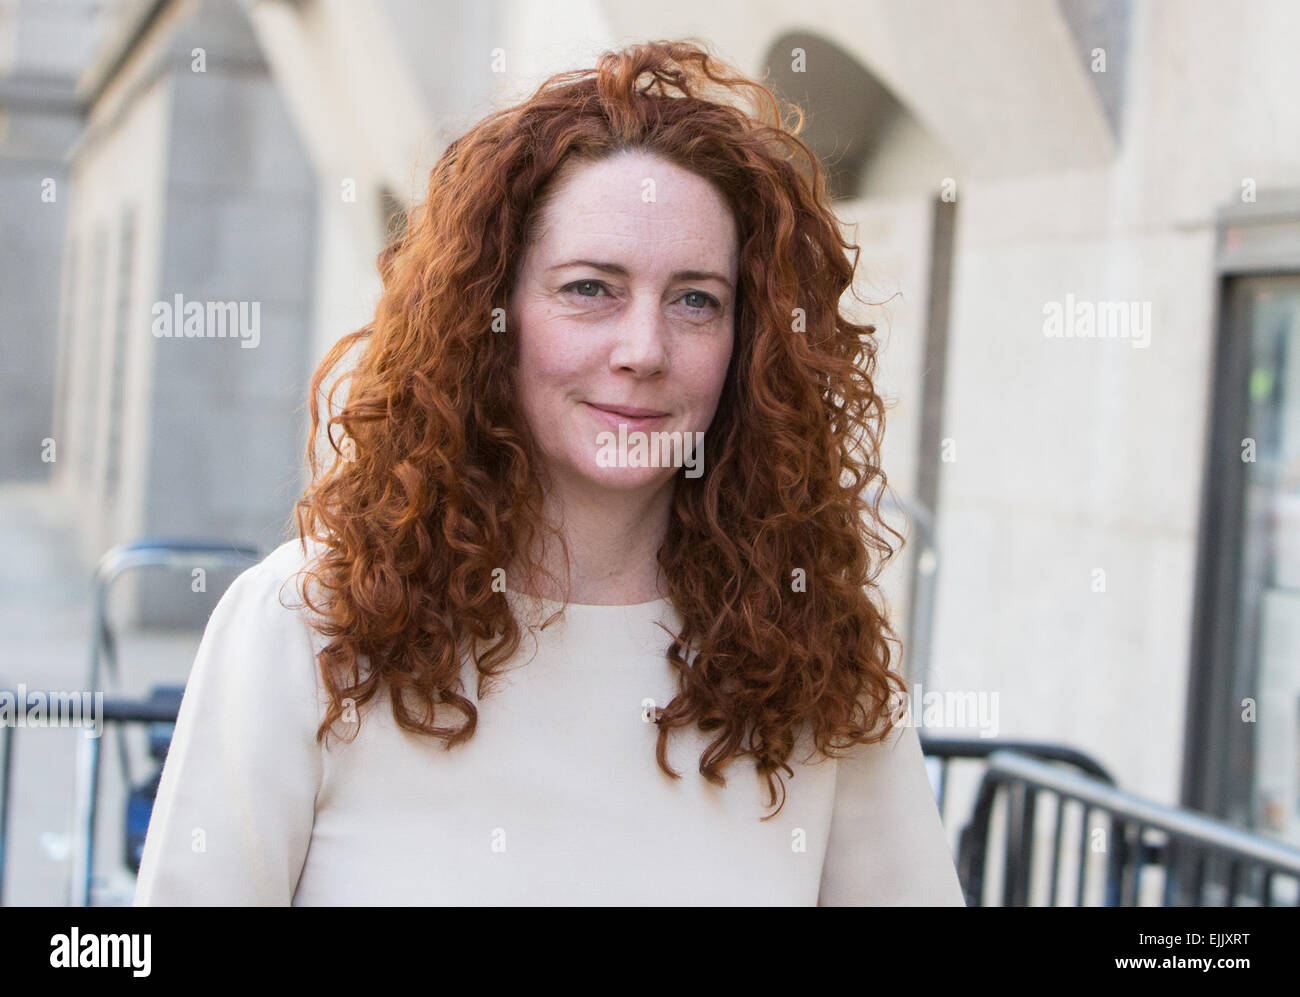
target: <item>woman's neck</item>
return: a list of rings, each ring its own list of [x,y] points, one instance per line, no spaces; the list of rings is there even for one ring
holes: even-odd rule
[[[653,493],[603,490],[599,494],[578,489],[551,488],[546,497],[546,518],[550,528],[563,534],[570,558],[567,573],[570,588],[565,593],[566,568],[563,549],[553,537],[530,552],[530,563],[541,567],[529,577],[519,564],[507,570],[507,584],[510,588],[557,601],[597,605],[630,605],[651,601],[667,595],[657,555],[665,537],[673,493],[673,479]]]

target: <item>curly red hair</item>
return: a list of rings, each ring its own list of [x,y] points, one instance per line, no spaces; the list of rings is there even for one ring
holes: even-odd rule
[[[903,540],[878,514],[886,478],[877,461],[885,409],[874,388],[875,327],[853,323],[839,312],[840,297],[852,285],[858,249],[844,240],[828,202],[822,168],[801,139],[802,112],[787,126],[778,97],[692,40],[635,45],[601,55],[596,68],[553,75],[519,105],[493,113],[449,145],[431,172],[427,199],[378,259],[384,289],[372,322],[336,343],[311,379],[310,485],[295,507],[298,536],[322,546],[304,572],[321,587],[317,628],[330,639],[319,659],[331,702],[316,738],[387,684],[400,728],[444,740],[448,749],[474,735],[478,713],[459,680],[467,646],[484,688],[518,649],[522,632],[493,576],[542,529],[538,450],[514,400],[512,368],[518,353],[513,335],[492,330],[510,297],[532,228],[562,166],[640,148],[711,180],[725,196],[739,225],[740,257],[734,350],[706,447],[715,456],[703,477],[677,476],[667,535],[657,557],[683,625],[664,652],[679,678],[677,695],[658,714],[657,762],[666,774],[668,731],[692,724],[716,735],[700,758],[699,773],[717,785],[733,757],[751,755],[774,804],[800,732],[809,730],[820,753],[883,740],[893,728],[902,681],[890,667],[893,630],[877,603],[879,570],[895,552],[881,531]],[[335,458],[322,475],[315,449],[321,383],[356,342],[365,340],[343,407],[326,425]],[[434,724],[442,704],[465,715],[459,727]],[[337,423],[348,441],[343,454],[332,430]],[[806,592],[788,583],[802,569]]]

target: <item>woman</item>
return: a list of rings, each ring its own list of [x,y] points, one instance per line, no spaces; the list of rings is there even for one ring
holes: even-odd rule
[[[491,115],[448,148],[432,172],[427,200],[379,261],[385,289],[372,324],[340,341],[315,373],[311,397],[355,342],[365,342],[342,409],[327,424],[337,456],[323,475],[310,445],[313,482],[298,506],[298,536],[235,580],[214,611],[195,662],[164,771],[140,870],[137,904],[963,904],[915,732],[894,712],[900,691],[870,552],[893,555],[864,491],[876,478],[883,407],[872,385],[875,328],[848,322],[837,306],[854,275],[813,154],[782,123],[776,98],[693,44],[663,42],[604,54],[595,70],[556,75],[523,104]],[[292,606],[278,598],[289,581],[302,582]]]

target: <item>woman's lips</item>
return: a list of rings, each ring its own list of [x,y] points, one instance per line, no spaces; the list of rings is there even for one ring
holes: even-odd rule
[[[597,420],[616,429],[621,425],[627,424],[630,429],[635,429],[655,426],[667,418],[666,414],[635,416],[625,414],[619,411],[613,411],[590,403],[584,402],[589,411]],[[633,409],[628,411],[642,412],[649,410]]]

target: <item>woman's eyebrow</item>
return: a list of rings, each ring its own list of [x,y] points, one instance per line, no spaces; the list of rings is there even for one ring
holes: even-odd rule
[[[547,272],[568,267],[583,266],[627,278],[630,274],[627,268],[617,263],[579,259],[560,263],[548,268]],[[732,285],[728,278],[716,272],[703,270],[682,270],[674,272],[669,280],[714,280],[720,282],[730,289]]]

